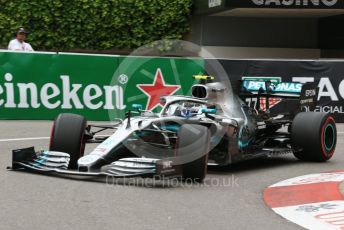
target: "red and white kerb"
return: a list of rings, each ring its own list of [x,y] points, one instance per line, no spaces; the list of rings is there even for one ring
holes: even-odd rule
[[[344,180],[344,171],[335,171],[302,176],[286,180],[273,185],[267,188],[264,192],[264,198],[265,202],[272,210],[286,219],[299,225],[307,229],[317,230],[338,229],[344,230],[344,197],[340,191],[340,185]]]

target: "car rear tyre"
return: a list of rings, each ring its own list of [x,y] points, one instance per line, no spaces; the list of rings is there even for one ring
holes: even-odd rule
[[[77,164],[78,159],[84,155],[85,144],[84,139],[85,130],[87,125],[86,119],[82,116],[74,114],[63,113],[59,115],[55,120],[51,131],[50,144],[50,151],[55,151],[62,152],[70,154],[70,158],[69,169],[77,169],[78,165]]]
[[[333,155],[335,151],[337,139],[337,135],[336,124],[334,118],[330,114],[313,112],[303,112],[298,114],[297,114],[293,121],[291,129],[291,133],[292,145],[293,149],[295,149],[294,154],[298,159],[309,161],[323,162],[329,160]]]
[[[198,125],[192,125],[186,124],[181,126],[178,132],[178,137],[177,154],[181,159],[183,175],[183,179],[187,181],[190,180],[194,182],[202,183],[207,173],[208,154],[209,150],[210,142],[210,132],[208,128],[204,126]]]

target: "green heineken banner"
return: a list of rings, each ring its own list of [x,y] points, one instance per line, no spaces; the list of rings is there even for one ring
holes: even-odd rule
[[[188,94],[193,81],[192,75],[203,73],[204,69],[204,61],[200,59],[174,58],[108,56],[57,54],[0,52],[0,119],[54,119],[59,113],[68,112],[84,115],[89,120],[108,120],[114,118],[109,116],[123,117],[126,111],[134,104],[139,103],[144,105],[149,110],[157,111],[161,109],[160,98],[163,95]]]

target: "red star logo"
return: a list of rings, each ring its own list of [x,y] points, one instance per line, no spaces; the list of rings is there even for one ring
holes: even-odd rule
[[[148,96],[148,100],[146,110],[151,110],[155,109],[158,105],[162,105],[159,99],[163,96],[167,96],[172,95],[181,88],[179,85],[166,85],[162,73],[160,69],[158,69],[155,75],[154,81],[153,84],[141,84],[136,86],[144,93]]]

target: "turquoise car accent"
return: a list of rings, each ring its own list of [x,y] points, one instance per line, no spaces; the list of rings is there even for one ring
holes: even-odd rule
[[[201,111],[202,113],[215,114],[216,114],[217,110],[215,109],[207,109],[203,108]]]
[[[143,110],[143,105],[139,104],[133,104],[132,107],[133,109],[138,110]]]

